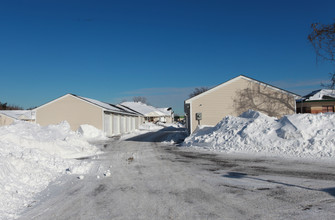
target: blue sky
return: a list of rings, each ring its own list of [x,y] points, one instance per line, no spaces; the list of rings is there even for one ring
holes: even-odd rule
[[[67,93],[71,93],[108,102],[115,103],[137,96],[145,96],[152,105],[160,107],[171,106],[178,114],[183,114],[183,102],[196,86],[212,87],[242,74],[302,95],[319,88],[321,82],[328,80],[328,73],[334,70],[334,65],[323,62],[316,63],[315,52],[307,40],[311,23],[317,22],[328,23],[334,22],[335,1],[285,1],[241,1],[237,0],[205,1],[142,0],[130,1],[41,0],[0,0],[0,62],[1,86],[0,101],[18,105],[27,108],[43,104]]]

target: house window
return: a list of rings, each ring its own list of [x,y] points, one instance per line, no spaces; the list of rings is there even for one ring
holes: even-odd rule
[[[309,107],[297,107],[296,112],[299,113],[311,113],[311,108]]]
[[[330,112],[334,112],[334,106],[322,106],[322,111],[323,113]]]

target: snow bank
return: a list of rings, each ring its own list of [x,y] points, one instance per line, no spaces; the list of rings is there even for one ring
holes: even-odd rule
[[[83,136],[81,137],[85,137],[84,138],[89,140],[90,139],[107,139],[107,138],[104,133],[100,130],[91,125],[85,124],[86,125],[82,125],[78,128],[77,132]]]
[[[298,114],[285,116],[279,120],[255,111],[249,110],[239,117],[227,116],[214,127],[209,127],[201,128],[196,131],[184,141],[184,146],[191,146],[204,148],[209,150],[229,152],[248,152],[264,154],[272,154],[284,156],[305,157],[335,157],[335,114]]]
[[[84,161],[76,160],[70,158],[82,157],[92,155],[99,153],[98,149],[91,145],[78,134],[70,130],[69,124],[65,122],[58,125],[52,125],[44,127],[31,123],[25,122],[17,122],[13,125],[0,127],[0,215],[0,219],[12,219],[17,218],[20,211],[33,203],[33,197],[39,192],[46,188],[49,183],[65,173],[84,174],[90,169],[90,164]]]

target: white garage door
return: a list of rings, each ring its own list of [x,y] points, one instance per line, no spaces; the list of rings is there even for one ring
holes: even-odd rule
[[[120,134],[120,116],[115,114],[114,116],[113,114],[113,134],[116,135]]]
[[[112,115],[108,114],[105,114],[104,117],[104,131],[106,135],[107,136],[111,136],[113,135],[112,124]]]

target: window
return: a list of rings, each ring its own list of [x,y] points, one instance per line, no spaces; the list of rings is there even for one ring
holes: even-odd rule
[[[322,106],[322,111],[323,113],[330,112],[334,112],[334,106]]]

